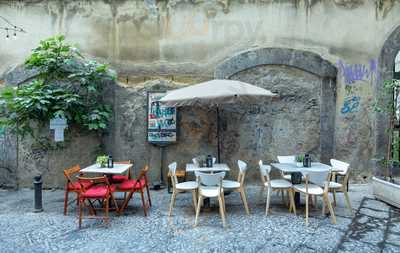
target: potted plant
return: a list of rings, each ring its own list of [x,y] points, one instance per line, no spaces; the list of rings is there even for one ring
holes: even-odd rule
[[[96,161],[96,162],[99,166],[103,168],[103,167],[107,167],[108,157],[109,156],[103,155],[99,156],[97,156]]]
[[[400,182],[395,176],[399,176],[400,168],[400,95],[400,80],[393,79],[384,82],[383,90],[381,95],[385,97],[380,101],[386,101],[381,104],[376,103],[374,108],[376,112],[386,114],[389,118],[389,127],[386,132],[388,135],[388,144],[386,153],[386,157],[376,158],[375,161],[375,167],[374,175],[372,179],[373,192],[376,198],[400,208]]]
[[[303,167],[304,157],[304,155],[297,155],[296,158],[296,166],[299,167]]]

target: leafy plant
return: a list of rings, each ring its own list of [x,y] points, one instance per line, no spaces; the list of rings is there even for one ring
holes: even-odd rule
[[[383,166],[386,168],[385,177],[389,177],[390,180],[393,181],[393,167],[400,165],[399,155],[400,153],[400,147],[399,130],[395,130],[400,126],[400,80],[394,79],[385,81],[382,89],[380,102],[374,102],[373,109],[377,112],[386,114],[389,118],[389,127],[386,132],[387,132],[389,138],[388,143],[386,158],[381,161]]]
[[[111,106],[106,103],[103,98],[104,86],[108,81],[115,79],[115,73],[109,70],[107,65],[98,63],[92,60],[86,60],[77,48],[66,43],[64,36],[55,36],[41,42],[37,48],[33,49],[31,54],[25,62],[26,68],[36,68],[40,73],[32,82],[16,87],[4,89],[0,95],[1,120],[0,124],[8,126],[22,136],[28,133],[34,135],[33,121],[45,126],[53,117],[64,117],[68,120],[68,124],[72,124],[87,130],[101,131],[106,129],[112,113]]]
[[[297,155],[296,158],[296,162],[301,163],[303,163],[304,159],[304,155]]]
[[[100,167],[105,167],[107,164],[108,160],[108,156],[104,155],[100,155],[102,156],[98,156],[96,159],[96,163],[100,165]]]

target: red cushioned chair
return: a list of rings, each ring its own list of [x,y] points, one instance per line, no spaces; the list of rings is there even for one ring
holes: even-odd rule
[[[76,165],[72,167],[65,170],[64,171],[64,175],[66,179],[65,195],[64,202],[64,215],[66,215],[68,206],[71,203],[68,203],[68,197],[70,192],[74,192],[77,196],[76,201],[77,199],[77,206],[79,203],[79,197],[81,185],[78,180],[72,180],[73,175],[79,173],[81,169],[79,165]],[[91,186],[91,182],[84,182],[85,187],[88,188]]]
[[[151,206],[151,200],[149,188],[148,184],[147,173],[149,169],[150,168],[146,165],[140,172],[138,177],[137,178],[137,179],[126,180],[120,184],[117,190],[119,192],[123,192],[128,193],[122,205],[119,210],[119,213],[122,213],[127,206],[129,201],[132,197],[135,192],[140,192],[141,196],[142,204],[144,211],[144,215],[147,216],[147,206],[145,202],[144,191],[146,188],[148,199],[148,204],[150,208]]]
[[[131,178],[131,169],[129,169],[126,175],[113,175],[112,178],[112,183],[121,183],[126,180],[130,180]],[[116,164],[131,164],[131,161],[129,160],[127,161],[120,161],[114,163]]]
[[[110,200],[112,200],[116,210],[118,211],[118,206],[116,201],[113,195],[116,189],[116,185],[110,185],[107,176],[103,176],[101,177],[95,177],[91,178],[81,177],[78,178],[81,185],[79,197],[79,228],[81,228],[82,220],[84,218],[83,214],[83,208],[87,206],[92,217],[85,217],[85,218],[100,219],[104,220],[108,225],[109,219],[109,212],[110,208],[109,205]],[[93,204],[93,200],[100,200],[98,201],[104,205],[97,209]],[[105,213],[104,216],[97,216],[96,210],[104,210]],[[92,187],[87,188],[84,186],[91,183]]]

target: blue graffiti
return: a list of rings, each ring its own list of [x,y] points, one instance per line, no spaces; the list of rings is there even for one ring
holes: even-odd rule
[[[337,64],[344,78],[345,84],[347,85],[351,85],[358,81],[368,80],[372,80],[373,77],[377,77],[378,75],[377,66],[377,62],[375,59],[371,59],[368,64],[369,65],[359,64],[346,64],[343,60],[339,60]]]
[[[341,107],[341,112],[342,114],[346,114],[356,112],[358,111],[360,103],[360,97],[358,96],[351,96],[353,97],[349,97],[345,98],[343,105],[342,109]]]

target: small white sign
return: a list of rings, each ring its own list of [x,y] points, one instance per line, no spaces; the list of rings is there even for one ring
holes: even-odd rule
[[[50,129],[53,130],[54,130],[54,138],[55,142],[59,142],[64,141],[64,130],[68,127],[66,118],[58,117],[57,117],[50,120]]]

